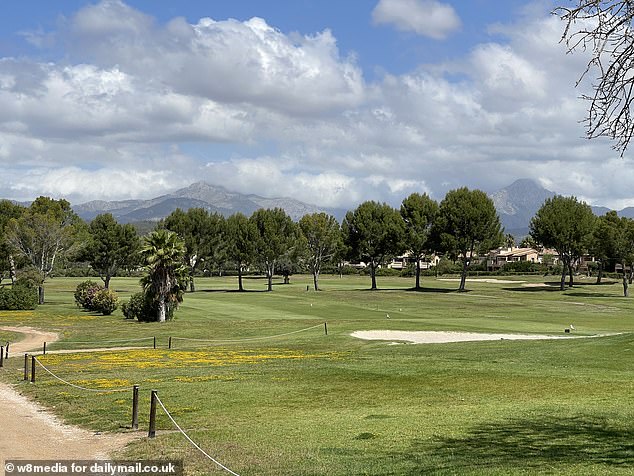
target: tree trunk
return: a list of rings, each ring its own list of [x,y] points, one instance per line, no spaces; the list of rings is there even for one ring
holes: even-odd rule
[[[272,270],[267,270],[267,281],[268,279],[267,287],[267,291],[271,292],[273,290],[272,285],[273,274]]]
[[[634,279],[634,265],[632,264],[630,264],[630,271],[628,281],[629,284],[632,284]]]
[[[159,299],[158,304],[158,322],[165,322],[166,320],[166,307],[165,298],[161,296]]]
[[[560,290],[563,291],[565,290],[565,283],[568,265],[565,259],[562,263],[562,272],[560,286]]]
[[[371,290],[375,290],[377,289],[376,278],[376,266],[374,262],[373,261],[370,265],[371,269]]]
[[[463,260],[463,267],[461,275],[461,279],[459,288],[458,292],[464,292],[465,290],[466,280],[467,274],[468,262],[465,258],[465,260]]]
[[[38,288],[38,302],[40,305],[44,304],[44,289],[43,285],[39,285]]]
[[[109,285],[110,283],[111,277],[110,275],[106,275],[104,279],[104,285],[105,289],[109,289]]]
[[[602,259],[599,263],[597,279],[596,284],[601,284],[602,277],[603,271],[603,261]]]
[[[314,289],[315,291],[319,291],[318,280],[319,275],[319,271],[315,270],[313,273]]]
[[[625,264],[623,261],[622,265],[623,269],[623,275],[622,280],[624,297],[628,297],[629,293],[628,285],[629,287],[628,279],[625,268]]]
[[[285,286],[286,284],[290,284],[290,275],[286,274],[284,276],[284,282]]]
[[[421,273],[420,264],[420,260],[421,259],[417,258],[416,265],[416,272],[415,289],[420,289],[420,271]]]
[[[193,293],[195,292],[195,287],[194,278],[193,274],[189,276],[189,282],[190,292]]]
[[[568,286],[571,287],[573,287],[574,282],[573,281],[573,267],[571,262],[568,267],[569,275],[569,282]]]
[[[9,270],[9,274],[12,285],[15,284],[16,278],[16,271],[15,262],[14,258],[12,254],[9,254],[9,266],[10,266]]]
[[[239,287],[239,291],[242,292],[244,291],[243,285],[242,272],[242,268],[240,264],[238,267],[238,275]]]

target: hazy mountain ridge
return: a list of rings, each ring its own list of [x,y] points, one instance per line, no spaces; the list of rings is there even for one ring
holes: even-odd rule
[[[167,216],[178,208],[185,210],[198,207],[227,216],[239,212],[249,216],[257,209],[278,207],[282,208],[295,220],[299,220],[303,215],[318,212],[327,212],[335,215],[338,219],[342,218],[344,211],[335,209],[327,209],[286,197],[274,198],[267,198],[256,195],[247,195],[230,191],[221,186],[211,185],[205,182],[198,182],[169,194],[146,200],[105,201],[101,200],[92,201],[73,206],[74,211],[85,220],[91,220],[100,213],[111,213],[120,223],[129,223],[139,221],[157,221]]]
[[[546,199],[551,198],[558,194],[543,187],[533,180],[529,179],[518,179],[509,186],[488,195],[493,201],[506,233],[511,233],[517,238],[528,235],[530,221],[535,214],[543,204]],[[591,206],[594,215],[601,216],[611,210],[607,207],[597,206]],[[634,207],[629,207],[617,212],[619,216],[634,218]]]
[[[534,181],[529,179],[518,179],[510,185],[496,192],[489,195],[493,201],[505,231],[519,237],[528,234],[528,228],[531,219],[542,205],[546,199],[553,197],[556,193],[546,189]]]
[[[244,194],[230,191],[221,186],[211,185],[205,182],[197,182],[172,193],[146,200],[135,199],[116,201],[95,200],[73,206],[74,211],[83,219],[89,221],[103,213],[111,213],[120,223],[155,222],[166,217],[178,208],[185,210],[198,207],[227,216],[239,212],[249,216],[257,209],[279,207],[284,209],[294,220],[298,220],[305,214],[320,212],[326,212],[333,215],[341,222],[347,210],[321,207],[290,198],[267,198],[252,194]],[[497,210],[506,233],[510,233],[518,238],[528,234],[530,220],[546,200],[557,194],[547,189],[530,179],[519,179],[508,186],[489,194]],[[634,207],[628,207],[618,211],[619,216],[634,218]],[[595,215],[602,215],[608,212],[609,208],[598,206],[591,206]],[[29,206],[30,202],[14,202],[24,206]]]

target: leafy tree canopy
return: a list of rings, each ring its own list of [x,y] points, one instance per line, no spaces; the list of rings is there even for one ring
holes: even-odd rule
[[[360,205],[353,211],[348,212],[342,224],[343,239],[349,251],[349,258],[358,259],[367,263],[370,267],[372,282],[372,289],[376,289],[376,269],[390,256],[396,255],[404,250],[404,224],[399,212],[386,204],[372,201],[366,201]]]
[[[472,190],[465,187],[448,192],[440,204],[437,225],[433,234],[438,238],[440,248],[445,251],[454,259],[460,259],[464,265],[459,290],[464,292],[467,269],[475,253],[485,253],[503,243],[504,237],[499,219],[492,200],[483,192],[479,190]]]

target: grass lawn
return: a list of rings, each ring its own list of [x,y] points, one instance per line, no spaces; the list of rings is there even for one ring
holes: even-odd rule
[[[552,287],[528,287],[557,277],[514,277],[511,283],[468,282],[469,293],[456,293],[457,282],[423,278],[423,291],[411,291],[412,279],[378,277],[379,291],[368,291],[369,277],[322,277],[323,292],[306,291],[309,276],[293,276],[290,285],[278,284],[267,294],[264,279],[245,279],[246,293],[236,293],[236,278],[197,279],[197,293],[187,295],[173,322],[145,324],[124,320],[119,310],[107,318],[81,311],[73,304],[73,290],[82,279],[54,279],[46,284],[46,304],[31,312],[0,312],[0,326],[24,325],[61,332],[62,340],[47,347],[63,349],[99,346],[150,345],[156,336],[159,348],[97,353],[49,354],[40,361],[61,377],[78,385],[114,391],[101,393],[85,392],[65,385],[40,371],[36,385],[22,383],[21,359],[11,359],[1,375],[72,423],[96,430],[120,431],[130,424],[130,386],[141,385],[140,426],[147,429],[149,390],[153,388],[178,422],[203,449],[241,475],[570,474],[634,474],[634,298],[622,298],[619,283],[596,285],[589,278],[563,293]],[[355,340],[349,334],[356,330],[454,330],[484,332],[559,334],[572,323],[577,335],[621,333],[610,337],[537,341],[497,341],[424,345],[392,345],[388,342]],[[157,439],[142,439],[125,449],[121,457],[150,459],[160,457],[185,459],[187,474],[222,474],[174,429],[167,417],[159,411]],[[137,279],[114,278],[112,286],[124,299],[139,288]],[[265,339],[315,326],[310,330]],[[173,349],[167,350],[168,337],[172,337]]]

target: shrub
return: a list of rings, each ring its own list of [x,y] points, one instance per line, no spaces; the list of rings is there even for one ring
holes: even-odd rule
[[[20,271],[15,282],[15,286],[28,287],[26,288],[36,289],[43,284],[42,274],[36,269],[32,267],[30,267]]]
[[[115,292],[105,288],[101,285],[91,280],[86,280],[78,285],[74,294],[75,299],[77,306],[87,310],[101,313],[104,315],[111,315],[118,307],[118,297]]]
[[[79,284],[76,288],[74,295],[75,301],[78,307],[81,307],[88,310],[94,310],[92,306],[92,302],[96,293],[104,287],[95,282],[91,280],[86,280]]]
[[[130,300],[122,304],[122,312],[126,319],[137,319],[142,320],[138,317],[145,315],[144,309],[146,305],[145,301],[146,301],[144,293],[137,293],[131,296]]]
[[[386,267],[381,267],[376,270],[376,275],[379,276],[401,276],[401,270],[399,269],[394,269]],[[368,270],[368,275],[369,273],[369,268],[367,268]]]
[[[543,267],[541,264],[528,261],[518,261],[514,262],[509,262],[504,265],[501,270],[505,272],[526,273],[543,271]]]
[[[91,302],[92,310],[100,312],[104,315],[109,315],[113,313],[118,307],[118,297],[115,292],[109,289],[102,288],[97,291],[92,298]]]
[[[4,287],[0,288],[0,310],[32,310],[36,308],[38,303],[38,296],[36,288],[28,286],[16,284],[11,288]]]
[[[141,322],[154,322],[158,320],[158,303],[152,299],[152,297],[146,293],[142,292],[131,296],[130,300],[122,304],[122,311],[126,319],[136,319]],[[174,305],[168,305],[166,311],[166,319],[170,320],[173,318],[175,307]]]
[[[451,274],[459,274],[462,272],[462,268],[461,264],[452,262],[450,259],[442,258],[438,263],[436,267],[432,268],[436,275]]]
[[[335,273],[343,275],[359,275],[361,271],[357,268],[349,265],[344,265],[346,266],[343,266],[339,269],[335,270]]]

